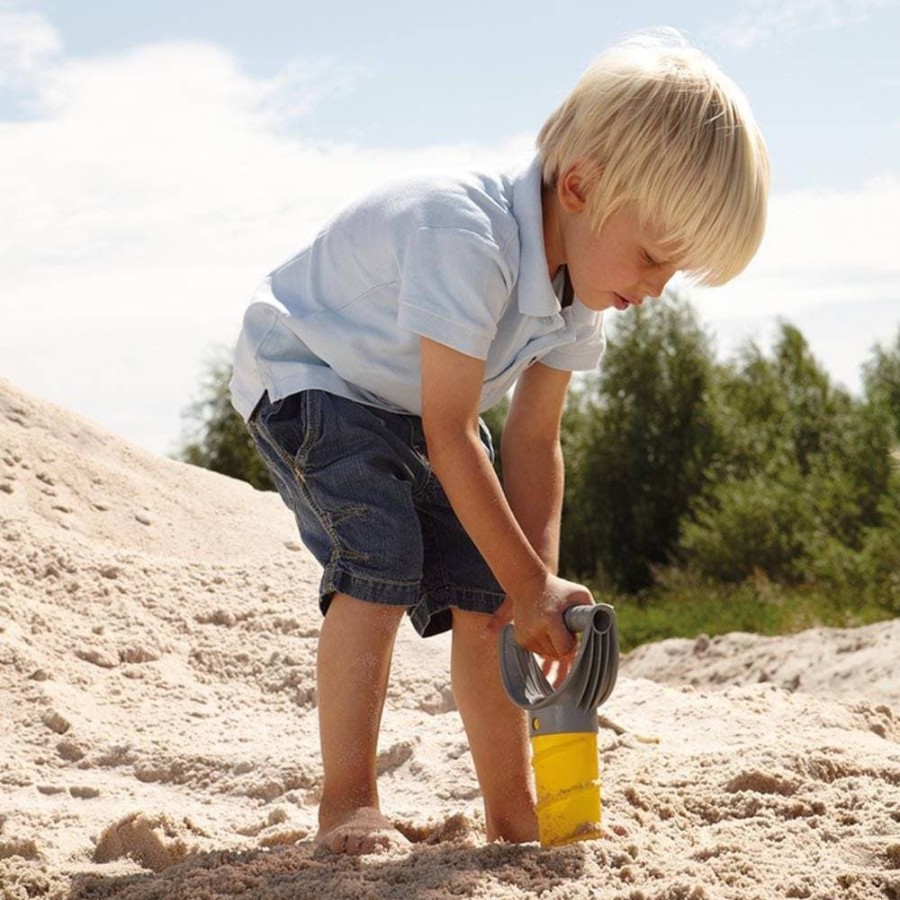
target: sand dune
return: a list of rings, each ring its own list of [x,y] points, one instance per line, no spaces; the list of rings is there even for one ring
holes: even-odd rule
[[[898,649],[900,645],[900,618],[887,622],[865,627],[846,629],[817,628],[787,637],[763,637],[751,634],[737,633],[713,637],[700,636],[696,640],[672,639],[642,646],[630,653],[621,668],[627,677],[642,677],[673,685],[686,684],[705,689],[725,686],[771,683],[788,690],[853,701],[864,699],[888,705],[900,712],[900,677],[898,673]]]
[[[141,452],[82,419],[0,383],[0,898],[192,898],[507,898],[663,900],[726,898],[900,898],[900,623],[768,640],[736,634],[708,642],[664,642],[633,653],[603,714],[600,736],[607,838],[554,850],[485,844],[477,785],[448,684],[448,639],[419,640],[405,624],[397,648],[379,760],[384,810],[414,842],[411,850],[347,860],[315,850],[310,843],[320,782],[313,674],[319,616],[314,599],[319,575],[279,500],[244,484]]]

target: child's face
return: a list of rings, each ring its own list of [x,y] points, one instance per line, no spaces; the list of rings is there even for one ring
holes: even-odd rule
[[[652,227],[641,227],[637,205],[630,203],[621,207],[608,217],[599,233],[593,230],[583,192],[577,179],[561,185],[558,192],[559,208],[558,233],[562,258],[567,265],[574,292],[583,304],[593,310],[601,310],[613,307],[621,311],[642,303],[645,297],[659,297],[665,285],[677,270],[661,231]]]
[[[641,228],[637,206],[628,203],[608,217],[599,233],[593,231],[586,212],[570,222],[564,237],[569,275],[575,293],[584,305],[594,310],[601,310],[613,307],[621,311],[642,303],[645,297],[659,297],[678,267],[667,257],[663,236],[653,228]]]

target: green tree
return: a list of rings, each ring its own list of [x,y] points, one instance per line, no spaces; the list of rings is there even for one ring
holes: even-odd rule
[[[860,555],[860,561],[864,595],[870,602],[894,615],[900,615],[900,465],[895,465],[888,487],[880,505],[881,525],[868,531]]]
[[[734,362],[720,367],[716,387],[716,406],[724,441],[716,462],[722,469],[716,479],[746,477],[762,471],[773,472],[784,466],[796,466],[804,476],[810,471],[813,460],[826,446],[836,421],[851,408],[850,399],[846,392],[833,386],[826,372],[813,356],[804,337],[795,326],[782,322],[770,356],[752,341],[740,351]]]
[[[900,441],[900,328],[892,345],[884,346],[879,345],[873,348],[871,359],[864,364],[863,378],[866,395],[870,401],[884,409],[891,417],[894,429],[894,441]]]
[[[259,490],[274,490],[271,478],[243,420],[231,405],[228,386],[231,378],[232,366],[230,356],[220,353],[205,366],[198,399],[191,403],[183,414],[187,424],[187,435],[178,456],[182,461],[246,481]]]
[[[509,397],[505,396],[496,404],[484,412],[481,417],[490,432],[494,453],[494,460],[493,464],[498,477],[502,479],[502,461],[500,451],[502,431],[508,414],[510,402]]]
[[[718,439],[709,402],[714,366],[709,338],[698,322],[695,312],[686,299],[670,295],[663,302],[640,307],[619,319],[599,373],[588,377],[575,392],[564,420],[564,452],[569,463],[562,554],[563,566],[582,577],[594,576],[599,566],[618,588],[633,592],[652,584],[654,567],[667,563],[678,541],[681,520],[702,485]]]
[[[784,323],[769,356],[752,343],[743,350],[734,363],[721,367],[716,392],[716,406],[722,440],[709,475],[709,489],[695,501],[690,520],[685,524],[681,546],[688,563],[706,575],[725,581],[739,581],[759,570],[775,581],[814,582],[824,575],[844,570],[853,553],[860,549],[868,529],[879,526],[880,508],[890,477],[890,424],[885,412],[874,403],[852,398],[846,391],[833,385],[797,328]]]
[[[761,472],[739,480],[728,480],[715,485],[707,499],[698,505],[693,518],[685,522],[680,545],[690,565],[709,577],[723,582],[740,582],[760,571],[775,581],[794,582],[802,580],[808,566],[808,555],[815,530],[815,513],[808,503],[801,474],[797,468],[781,467],[776,478]]]

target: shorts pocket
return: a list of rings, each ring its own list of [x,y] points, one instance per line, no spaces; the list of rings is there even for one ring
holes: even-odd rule
[[[280,457],[285,465],[296,472],[303,469],[308,455],[321,436],[321,416],[320,391],[306,390],[270,403],[262,408],[257,419],[257,427]]]

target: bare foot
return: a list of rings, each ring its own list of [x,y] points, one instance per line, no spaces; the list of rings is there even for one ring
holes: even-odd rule
[[[314,840],[316,844],[333,852],[354,855],[360,855],[381,852],[410,845],[410,843],[377,808],[363,807],[351,811],[320,829]]]
[[[492,842],[497,841],[514,844],[536,842],[539,838],[537,820],[533,811],[529,809],[529,814],[499,823],[488,821],[486,829],[487,839]]]

